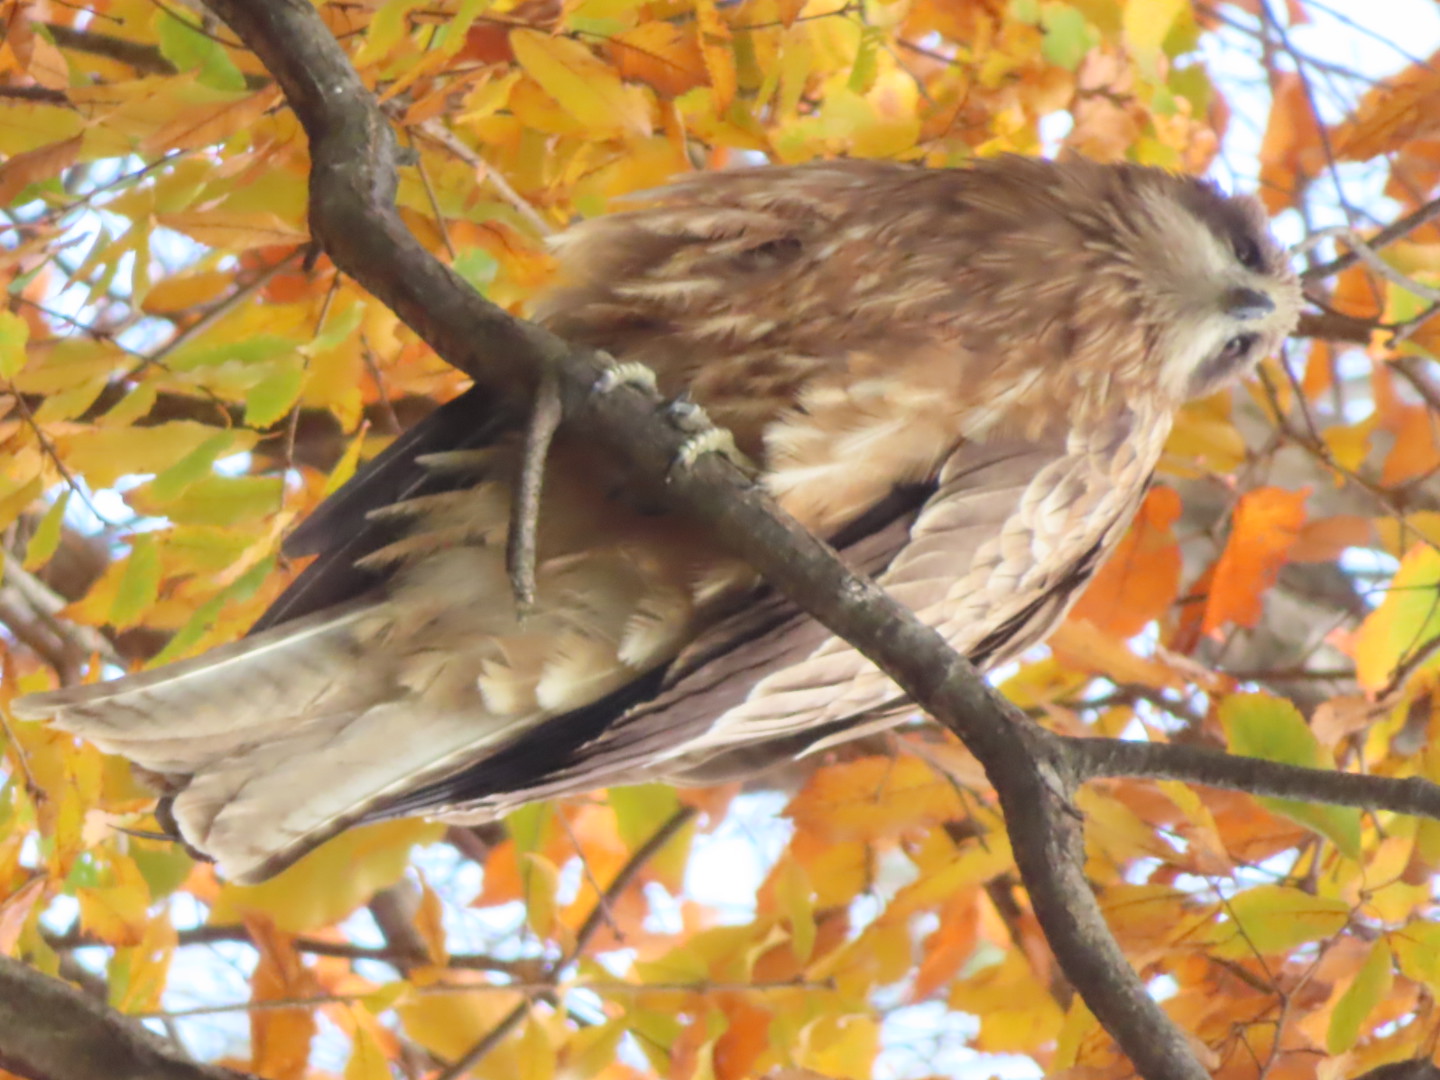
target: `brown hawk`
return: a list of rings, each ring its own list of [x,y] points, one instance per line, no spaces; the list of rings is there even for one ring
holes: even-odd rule
[[[1297,320],[1300,288],[1255,203],[1155,168],[1005,157],[951,170],[856,160],[694,175],[647,197],[644,208],[578,224],[559,240],[563,283],[546,298],[539,317],[558,334],[652,368],[665,395],[687,394],[732,433],[782,507],[843,551],[982,668],[1041,642],[1131,520],[1180,404],[1223,385],[1281,342]],[[320,554],[245,639],[193,659],[111,682],[32,696],[15,704],[161,776],[178,833],[240,881],[267,877],[345,826],[414,813],[475,821],[538,798],[642,779],[711,780],[756,750],[771,758],[854,736],[905,715],[896,687],[867,660],[773,593],[694,524],[666,512],[616,462],[562,429],[547,464],[533,612],[519,621],[505,569],[506,537],[524,419],[491,406],[473,389],[407,432],[308,519],[286,543],[290,554]]]

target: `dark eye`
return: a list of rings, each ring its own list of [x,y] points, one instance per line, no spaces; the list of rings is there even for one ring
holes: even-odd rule
[[[1234,253],[1237,259],[1245,268],[1254,272],[1262,272],[1265,268],[1264,254],[1259,244],[1254,238],[1242,235],[1234,237],[1233,244]]]
[[[1258,335],[1251,333],[1235,335],[1227,341],[1218,359],[1221,364],[1232,363],[1241,359],[1251,350],[1258,340]]]

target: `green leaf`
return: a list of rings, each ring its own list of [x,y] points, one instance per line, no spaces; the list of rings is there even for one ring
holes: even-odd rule
[[[153,534],[143,533],[133,538],[129,557],[108,616],[108,622],[114,627],[122,629],[136,624],[158,598],[161,570],[160,559]]]
[[[1045,7],[1040,13],[1040,23],[1045,32],[1041,48],[1044,58],[1055,65],[1071,71],[1076,70],[1085,56],[1097,43],[1096,36],[1082,12],[1066,4],[1053,4]]]
[[[232,526],[262,518],[280,509],[283,492],[283,480],[277,476],[225,476],[208,473],[189,486],[176,498],[162,504],[151,502],[144,487],[127,494],[127,502],[139,512],[166,516],[177,524],[189,525]]]
[[[156,26],[157,42],[162,55],[182,72],[198,69],[200,83],[214,89],[229,91],[243,91],[246,87],[244,76],[231,60],[224,46],[214,38],[205,34],[197,27],[163,10],[157,15]]]
[[[505,825],[519,855],[534,851],[543,843],[546,830],[551,820],[552,810],[550,804],[540,803],[522,807],[506,816]]]
[[[484,294],[497,275],[499,267],[498,261],[482,248],[471,248],[459,254],[453,264],[453,269],[479,292]]]
[[[884,35],[877,27],[863,26],[857,53],[847,84],[848,89],[859,94],[867,93],[874,83],[878,73],[878,52]]]
[[[13,312],[0,310],[0,378],[11,378],[19,372],[26,362],[26,345],[28,341],[28,325],[23,318]]]
[[[1334,1056],[1353,1049],[1359,1039],[1364,1022],[1378,1005],[1387,997],[1393,983],[1393,962],[1390,948],[1386,940],[1382,938],[1375,942],[1354,980],[1341,997],[1332,1014],[1326,1040],[1328,1051]]]
[[[271,372],[249,389],[245,397],[245,424],[258,429],[268,427],[286,415],[298,399],[306,377],[306,366],[300,357],[292,356],[273,362]]]
[[[1350,917],[1350,905],[1341,899],[1316,896],[1297,888],[1277,885],[1263,885],[1238,894],[1224,910],[1229,919],[1220,928],[1221,939],[1213,945],[1214,954],[1229,959],[1249,958],[1284,954],[1302,944],[1331,937],[1345,927]]]
[[[67,488],[49,507],[38,525],[27,546],[23,564],[26,569],[34,570],[46,563],[57,548],[63,532],[63,519],[73,490]]]
[[[612,788],[607,793],[607,799],[616,814],[618,834],[630,850],[636,850],[652,837],[658,828],[674,814],[680,804],[673,787],[659,783]]]
[[[162,504],[170,502],[184,492],[190,485],[209,474],[214,463],[235,442],[230,432],[221,431],[203,442],[181,458],[169,468],[157,474],[148,486],[146,493],[150,499]]]
[[[1263,693],[1233,694],[1221,703],[1219,717],[1232,751],[1245,756],[1309,768],[1331,770],[1333,765],[1292,703]],[[1261,797],[1262,805],[1330,839],[1346,857],[1356,859],[1360,853],[1361,811],[1357,808],[1316,804],[1293,800]]]

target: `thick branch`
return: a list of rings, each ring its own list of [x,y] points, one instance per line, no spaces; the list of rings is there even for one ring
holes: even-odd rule
[[[173,1046],[135,1022],[67,984],[44,975],[12,959],[0,956],[0,1068],[31,1080],[238,1080],[247,1074],[192,1062]]]

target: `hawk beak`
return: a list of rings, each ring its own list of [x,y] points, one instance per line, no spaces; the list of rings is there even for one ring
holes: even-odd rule
[[[1274,300],[1266,293],[1249,287],[1236,287],[1227,293],[1224,300],[1225,311],[1231,317],[1239,321],[1254,321],[1262,319],[1275,310]]]

